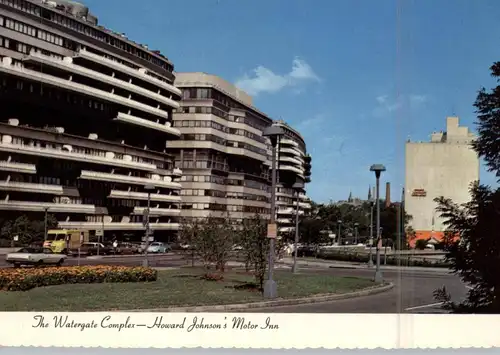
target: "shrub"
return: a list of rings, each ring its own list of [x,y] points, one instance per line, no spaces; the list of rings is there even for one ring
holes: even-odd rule
[[[157,280],[157,271],[151,268],[137,267],[113,266],[76,266],[72,267],[58,267],[19,269],[0,269],[0,290],[9,291],[26,291],[36,287],[49,286],[67,284],[110,283],[137,282],[149,282]]]
[[[203,275],[202,278],[203,279],[207,281],[223,281],[224,277],[221,273],[207,273]]]

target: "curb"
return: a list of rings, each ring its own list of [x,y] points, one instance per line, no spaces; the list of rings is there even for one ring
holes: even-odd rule
[[[103,255],[95,256],[97,255],[85,257],[82,257],[89,260],[114,259],[123,258],[144,258],[144,254],[128,254],[124,255]],[[161,254],[148,254],[148,257],[153,257],[151,258],[160,257],[174,257],[178,255],[176,254],[163,253]]]
[[[340,294],[326,294],[303,298],[289,299],[284,299],[273,301],[267,301],[247,303],[223,305],[202,306],[182,307],[176,307],[149,309],[121,310],[120,312],[201,312],[216,311],[225,312],[235,310],[240,310],[262,308],[297,305],[318,303],[341,300],[351,298],[369,296],[385,292],[394,288],[394,283],[387,283],[382,286],[375,286],[359,291]]]
[[[381,270],[394,271],[417,272],[439,273],[446,274],[450,274],[450,269],[443,267],[417,267],[397,266],[381,265]],[[331,269],[349,269],[370,270],[367,265],[359,264],[344,264],[346,265],[323,262],[316,262],[312,263],[305,263],[298,266],[313,267]],[[292,264],[284,263],[278,263],[284,265],[288,265],[291,267]]]

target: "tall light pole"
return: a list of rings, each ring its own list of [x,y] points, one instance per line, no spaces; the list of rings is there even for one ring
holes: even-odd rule
[[[147,203],[147,207],[145,216],[146,218],[144,222],[146,230],[145,233],[145,242],[144,257],[143,264],[144,268],[149,266],[148,256],[149,238],[151,233],[150,226],[150,207],[151,191],[155,189],[154,185],[149,184],[144,186],[144,188],[147,192],[148,194]]]
[[[46,241],[48,237],[48,211],[49,207],[45,207],[44,210],[45,214],[44,215],[44,241]]]
[[[375,172],[376,182],[376,197],[375,201],[376,205],[376,230],[377,234],[376,255],[376,263],[375,282],[383,282],[383,276],[380,267],[380,242],[381,238],[380,223],[380,200],[379,196],[380,192],[380,177],[382,172],[386,170],[385,166],[381,164],[375,164],[370,167],[370,171]]]
[[[355,222],[357,223],[354,223],[355,232],[354,243],[356,246],[358,243],[358,229],[359,223]]]
[[[292,187],[295,190],[296,194],[296,210],[295,231],[294,252],[293,265],[292,269],[292,273],[296,273],[297,271],[297,261],[298,253],[299,231],[299,197],[300,191],[304,189],[304,184],[300,182],[296,182]]]
[[[102,214],[101,227],[101,232],[97,237],[97,254],[99,257],[100,249],[100,245],[101,241],[104,241],[104,222],[105,214]],[[101,234],[102,232],[102,236]]]
[[[339,220],[337,221],[338,225],[338,235],[337,242],[340,247],[341,245],[341,230],[342,220]]]
[[[374,203],[373,199],[371,200],[370,201],[370,230],[369,249],[369,254],[368,267],[373,267],[372,247],[373,245],[373,217]]]
[[[278,140],[285,133],[281,127],[272,125],[266,128],[263,133],[263,136],[270,138],[272,149],[272,169],[271,173],[272,177],[271,196],[271,206],[270,225],[272,229],[276,230],[275,220],[276,218],[276,169],[276,159]],[[277,298],[277,285],[273,278],[275,243],[275,235],[268,235],[270,238],[269,257],[268,276],[268,280],[265,281],[263,294],[265,298]]]

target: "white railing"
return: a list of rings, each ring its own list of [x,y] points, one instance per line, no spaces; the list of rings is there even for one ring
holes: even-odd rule
[[[280,152],[285,153],[287,153],[295,155],[299,157],[302,155],[297,151],[297,150],[289,148],[280,148]]]
[[[78,92],[82,94],[91,96],[129,107],[161,117],[169,119],[169,113],[160,109],[119,96],[109,92],[94,88],[67,80],[61,79],[57,77],[32,70],[26,68],[21,65],[12,65],[12,59],[9,57],[4,57],[1,62],[0,67],[0,71],[16,76],[19,76],[29,80],[36,80],[43,83],[63,88],[67,90]]]
[[[30,202],[20,201],[6,200],[2,200],[0,203],[0,210],[30,211],[42,212],[46,210],[50,212],[72,213],[95,214],[95,205],[73,204],[56,203],[40,202]]]
[[[162,132],[174,135],[178,137],[182,134],[178,129],[173,128],[169,126],[148,120],[131,115],[119,112],[117,116],[114,120],[137,125],[155,130],[162,131]]]
[[[158,101],[176,109],[180,107],[179,103],[173,100],[158,94],[158,93],[148,90],[128,82],[94,71],[73,63],[73,58],[67,57],[62,60],[36,53],[31,53],[26,59],[50,66],[60,69],[69,71],[83,76],[101,81],[113,86],[115,86]]]
[[[63,195],[63,187],[58,185],[54,185],[33,183],[29,183],[13,181],[0,181],[0,190],[11,191],[25,192],[34,193],[42,193],[59,195]]]
[[[149,214],[152,216],[172,216],[179,215],[181,211],[180,209],[158,208],[150,208],[150,210]],[[147,209],[146,207],[135,207],[133,211],[134,215],[143,215]]]
[[[0,171],[6,171],[23,173],[34,174],[37,172],[36,167],[34,164],[28,164],[15,162],[7,161],[0,161]]]
[[[142,200],[146,201],[148,198],[148,193],[137,192],[125,191],[115,190],[111,190],[109,197],[112,198],[129,199],[138,200]],[[150,193],[150,200],[153,201],[177,202],[181,202],[181,197],[176,195],[166,195],[155,193]]]
[[[303,172],[304,171],[300,169],[293,166],[283,165],[282,165],[278,168],[281,170],[287,170],[292,171],[302,176]]]
[[[82,170],[80,178],[90,180],[105,181],[109,181],[139,185],[146,185],[150,184],[156,187],[161,187],[173,189],[181,189],[181,184],[176,182],[171,182],[163,180],[157,179],[151,179],[132,176],[128,176],[119,174],[104,173],[85,170]]]
[[[15,153],[19,153],[38,156],[70,160],[115,166],[149,171],[153,171],[157,169],[156,164],[151,164],[125,160],[116,158],[108,158],[104,156],[100,156],[81,153],[66,150],[20,144],[10,143],[6,142],[2,139],[0,142],[0,151],[5,151]]]
[[[296,142],[290,139],[282,139],[281,138],[280,143],[294,146],[295,147],[299,147],[299,144]]]
[[[61,221],[58,223],[58,227],[64,229],[72,229],[95,230],[102,229],[103,227],[102,222],[95,222]],[[109,231],[115,230],[116,231],[141,230],[145,230],[144,224],[140,223],[128,223],[112,222],[106,223],[105,221],[104,225],[104,230]],[[179,230],[180,224],[178,223],[155,223],[151,222],[150,225],[151,230]]]
[[[98,63],[117,70],[135,77],[148,82],[152,83],[173,93],[178,95],[182,94],[181,90],[174,86],[157,79],[142,72],[141,71],[130,68],[127,66],[107,58],[94,54],[81,48],[77,55],[89,60],[91,60]]]

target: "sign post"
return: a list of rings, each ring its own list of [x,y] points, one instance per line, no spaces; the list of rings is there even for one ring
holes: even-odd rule
[[[104,232],[102,229],[98,229],[100,230],[96,230],[97,242],[97,253],[98,257],[100,253],[100,243],[102,236],[103,238]]]
[[[80,233],[79,241],[78,252],[78,266],[80,266],[80,262],[81,248],[82,242],[83,244],[84,237],[83,233]]]
[[[272,239],[276,239],[277,235],[277,225],[274,223],[269,223],[267,227],[267,238]]]

